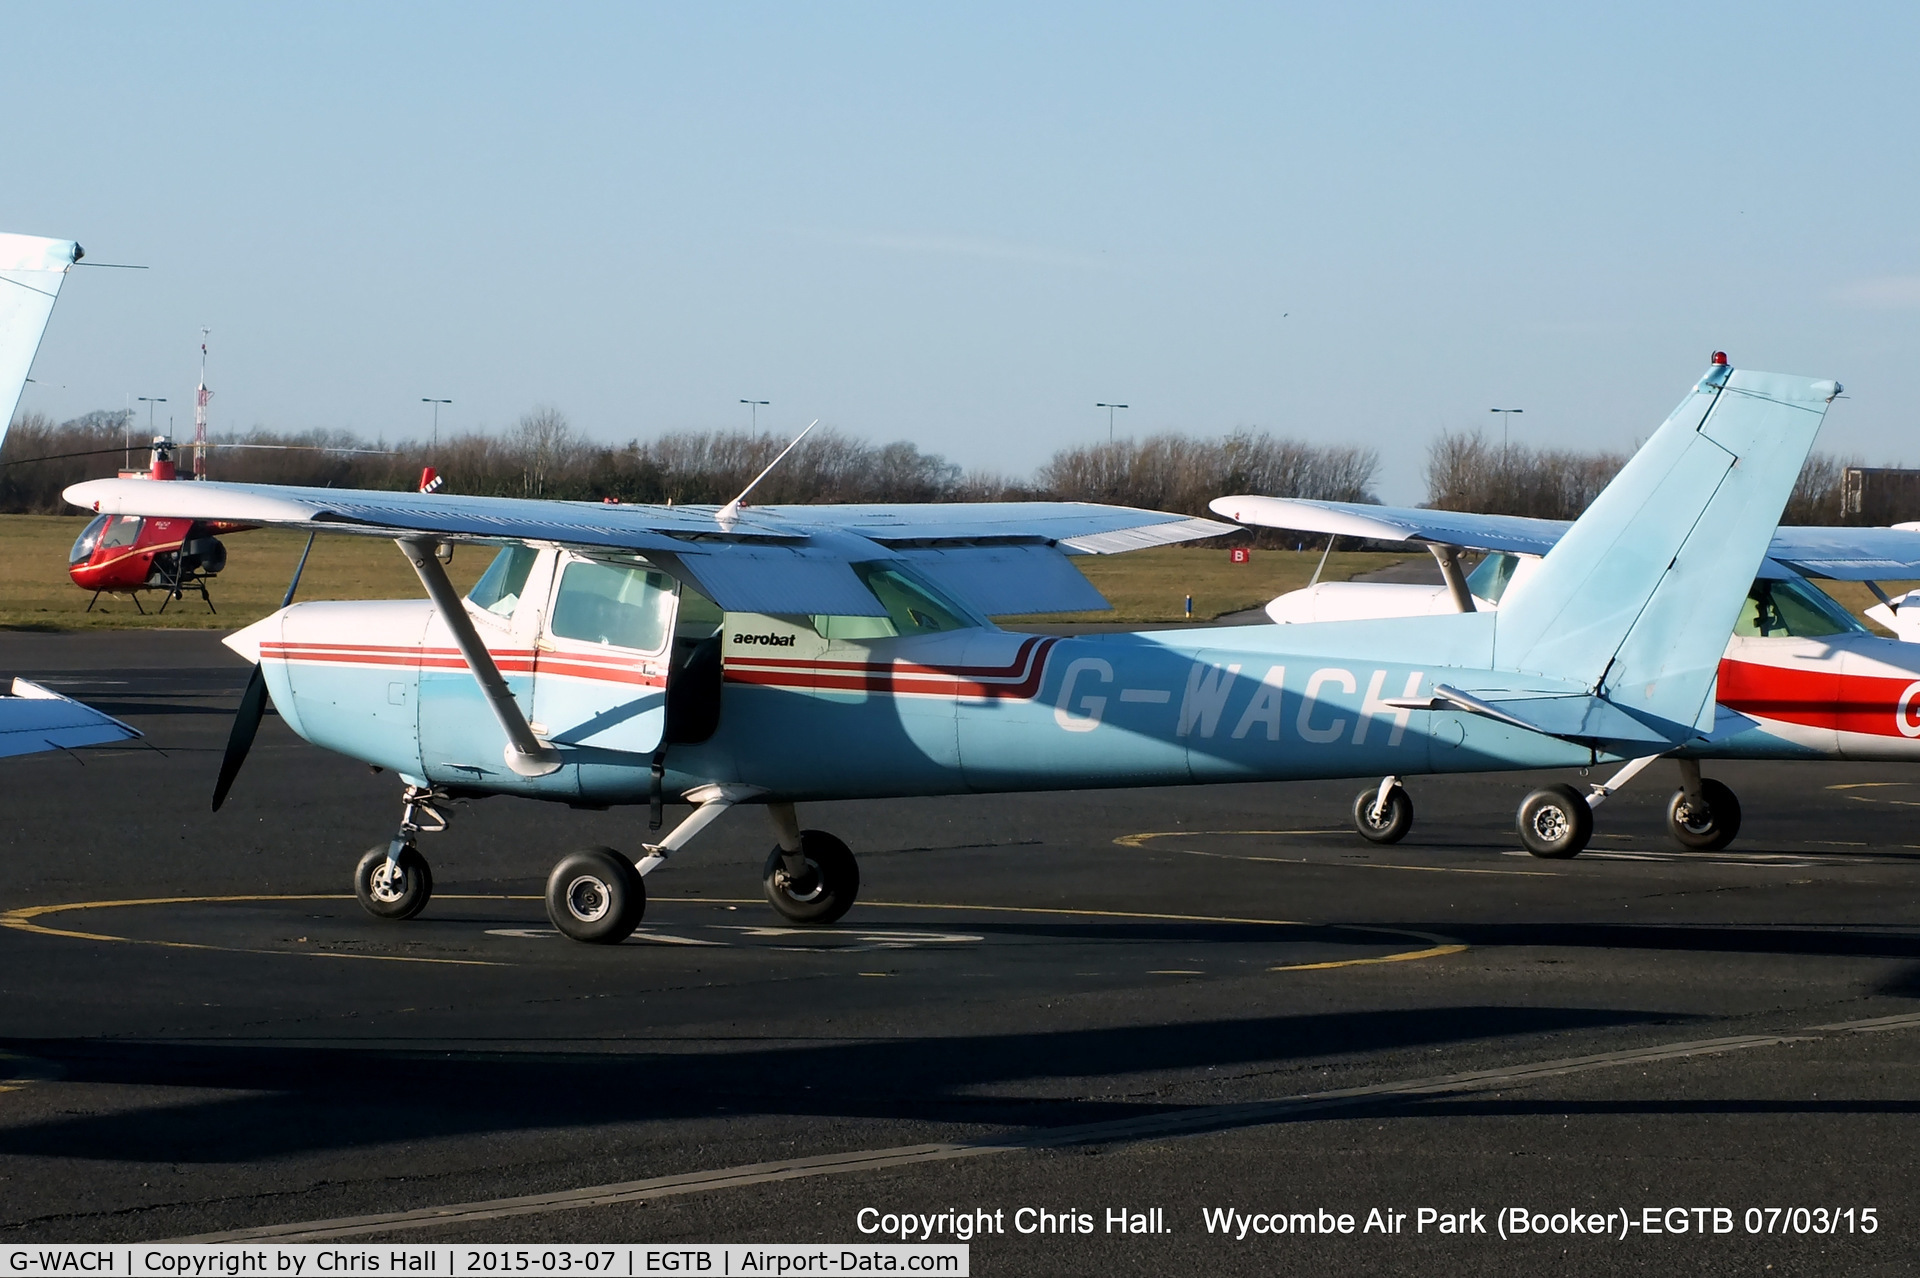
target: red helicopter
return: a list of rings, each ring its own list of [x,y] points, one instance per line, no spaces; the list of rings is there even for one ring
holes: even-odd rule
[[[77,539],[70,554],[69,576],[80,588],[94,592],[87,609],[91,612],[101,594],[128,594],[143,615],[140,592],[164,591],[159,611],[191,590],[198,592],[211,613],[215,611],[207,584],[226,567],[227,551],[217,536],[252,529],[252,525],[184,519],[100,515],[90,522]],[[173,441],[160,436],[153,441],[151,466],[147,471],[120,471],[120,477],[169,481],[177,479]]]
[[[165,593],[158,610],[196,590],[211,612],[216,612],[207,586],[226,566],[228,552],[218,536],[252,530],[256,525],[220,521],[100,515],[91,521],[76,540],[70,553],[69,576],[80,588],[94,592],[86,611],[91,611],[102,594],[126,594],[144,616],[140,592],[158,591]],[[148,471],[121,471],[119,477],[169,481],[180,479],[173,457],[176,446],[169,438],[156,437],[152,444],[152,459]],[[418,491],[429,494],[442,488],[443,480],[432,466],[422,472]],[[300,445],[229,445],[227,446],[300,449]],[[321,449],[330,452],[384,452],[370,449]]]

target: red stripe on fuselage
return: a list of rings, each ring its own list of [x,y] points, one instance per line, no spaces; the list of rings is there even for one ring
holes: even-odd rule
[[[802,690],[848,691],[884,695],[912,695],[962,698],[1029,699],[1036,695],[1043,675],[1046,654],[1058,639],[1034,637],[1023,642],[1013,661],[1003,667],[934,666],[905,661],[880,663],[783,661],[760,658],[728,659],[725,678],[730,682]]]
[[[1920,698],[1920,677],[1913,675],[1888,676],[1851,675],[1724,660],[1719,667],[1718,701],[1730,708],[1757,718],[1874,736],[1901,737],[1920,733],[1920,718],[1916,718],[1915,700]]]
[[[467,665],[457,649],[377,645],[316,644],[269,641],[261,643],[261,659],[314,664],[385,666],[407,669],[465,670]],[[569,652],[489,649],[496,665],[505,674],[542,674],[638,686],[665,687],[665,673],[649,674],[638,660],[622,656]]]

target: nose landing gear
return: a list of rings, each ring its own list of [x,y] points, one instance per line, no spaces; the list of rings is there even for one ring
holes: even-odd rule
[[[366,911],[378,918],[393,920],[411,920],[424,910],[431,897],[433,887],[430,866],[415,844],[418,834],[444,832],[450,820],[436,805],[449,799],[443,791],[409,785],[403,795],[403,816],[397,833],[389,843],[368,849],[356,866],[354,876],[355,896]]]

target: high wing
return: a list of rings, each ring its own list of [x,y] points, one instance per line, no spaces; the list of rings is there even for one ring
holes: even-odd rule
[[[83,254],[75,242],[0,232],[0,441],[5,437],[66,272]]]
[[[1464,548],[1544,556],[1572,525],[1566,521],[1351,503],[1242,495],[1215,498],[1209,505],[1214,512],[1244,524],[1383,541],[1419,541]]]
[[[66,749],[110,743],[139,736],[138,731],[116,719],[24,679],[14,679],[10,695],[0,695],[0,758],[55,749]]]
[[[1233,525],[1173,514],[1083,503],[1013,503],[746,507],[725,516],[719,507],[636,505],[199,482],[160,485],[148,480],[97,480],[74,485],[65,491],[67,501],[100,513],[180,517],[400,538],[551,543],[587,551],[628,551],[644,555],[731,611],[783,614],[884,615],[884,609],[851,565],[900,559],[983,613],[998,615],[1106,608],[1107,604],[1067,561],[1066,555],[1116,552],[1231,533]]]
[[[1384,541],[1417,541],[1462,548],[1544,556],[1571,525],[1567,522],[1511,516],[1242,495],[1220,497],[1209,504],[1214,512],[1245,524]],[[1899,528],[1797,526],[1776,529],[1767,558],[1811,577],[1856,581],[1920,579],[1920,531]]]

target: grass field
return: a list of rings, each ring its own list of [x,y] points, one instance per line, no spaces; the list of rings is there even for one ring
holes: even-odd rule
[[[164,614],[155,613],[163,599],[154,591],[142,596],[143,616],[129,598],[102,596],[89,613],[89,594],[74,586],[67,574],[67,555],[87,516],[0,516],[0,544],[10,552],[9,571],[0,582],[0,629],[67,630],[102,628],[238,628],[276,610],[305,540],[304,534],[267,529],[225,537],[229,565],[212,586],[215,614],[195,595],[170,604]],[[1201,620],[1260,606],[1276,595],[1305,585],[1320,560],[1319,552],[1254,551],[1250,564],[1230,564],[1227,551],[1173,546],[1116,555],[1075,557],[1074,561],[1114,607],[1114,611],[1022,619],[1055,621],[1168,622],[1183,619],[1185,596],[1193,595],[1193,617]],[[331,536],[318,539],[298,592],[301,599],[420,598],[423,589],[396,547],[381,537]],[[1326,564],[1325,579],[1341,580],[1408,559],[1405,554],[1335,553]],[[468,589],[492,557],[490,548],[461,547],[448,570],[457,588]],[[1820,585],[1857,615],[1876,601],[1864,583],[1824,582]],[[1892,594],[1913,583],[1881,583]]]
[[[142,595],[143,616],[128,597],[102,596],[89,613],[90,594],[74,586],[67,574],[68,549],[88,521],[86,516],[0,516],[0,542],[10,554],[9,571],[0,582],[0,628],[48,630],[149,627],[228,628],[247,625],[277,609],[306,536],[273,529],[226,536],[229,564],[212,586],[215,614],[195,595],[169,604],[164,614],[155,613],[163,601],[156,591]],[[1116,608],[1110,613],[1062,615],[1061,620],[1172,621],[1183,617],[1185,595],[1193,594],[1195,618],[1205,619],[1263,604],[1274,595],[1305,584],[1319,560],[1317,553],[1255,551],[1250,564],[1231,565],[1226,551],[1169,547],[1110,556],[1080,556],[1074,560]],[[385,539],[331,535],[318,539],[297,593],[300,599],[417,598],[423,589],[396,547]],[[1327,579],[1341,579],[1406,558],[1402,555],[1334,554],[1327,567]],[[467,589],[491,559],[490,548],[461,547],[449,569],[456,587]]]

